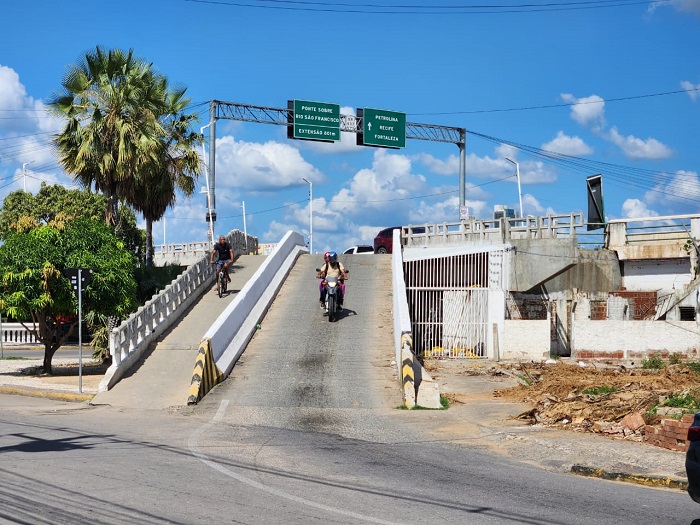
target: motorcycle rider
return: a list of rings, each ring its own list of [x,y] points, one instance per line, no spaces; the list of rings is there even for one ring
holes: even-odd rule
[[[325,279],[325,277],[329,276],[338,278],[341,284],[339,300],[337,309],[341,310],[345,293],[345,280],[348,279],[347,273],[342,263],[338,260],[338,256],[336,252],[332,251],[328,253],[328,260],[320,269],[316,277]],[[326,290],[324,285],[322,286],[320,300],[322,307],[325,307]]]
[[[213,266],[217,260],[223,263],[223,267],[226,273],[227,281],[231,282],[229,275],[229,267],[234,260],[234,252],[232,247],[224,235],[220,235],[218,243],[215,244],[210,256],[210,262]],[[217,290],[218,288],[218,280],[217,282]],[[218,258],[216,257],[218,253]]]
[[[316,277],[320,278],[319,284],[320,304],[320,309],[325,309],[324,291],[325,291],[324,283],[324,279],[321,275],[320,269]],[[330,251],[326,251],[324,254],[324,265],[328,263],[330,259]]]

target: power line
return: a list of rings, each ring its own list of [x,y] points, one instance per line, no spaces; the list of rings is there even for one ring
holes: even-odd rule
[[[354,4],[283,0],[260,0],[255,3],[249,3],[218,0],[183,0],[187,2],[228,7],[236,7],[291,11],[326,13],[415,15],[453,15],[523,13],[527,13],[547,11],[566,11],[588,9],[599,9],[640,5],[663,4],[672,0],[596,0],[577,2],[553,2],[542,4],[510,4],[452,5],[438,5],[366,4]]]

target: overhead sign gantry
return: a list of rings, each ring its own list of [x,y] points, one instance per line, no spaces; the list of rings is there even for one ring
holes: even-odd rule
[[[276,108],[210,100],[208,181],[209,205],[212,220],[216,218],[215,180],[216,120],[223,119],[288,126],[288,138],[294,139],[333,142],[340,141],[341,132],[356,133],[358,145],[398,149],[405,147],[406,138],[456,144],[459,148],[460,154],[459,178],[460,212],[465,206],[465,197],[466,129],[462,128],[406,122],[406,113],[372,108],[357,108],[357,115],[341,115],[339,104],[301,100],[289,100],[287,108]]]

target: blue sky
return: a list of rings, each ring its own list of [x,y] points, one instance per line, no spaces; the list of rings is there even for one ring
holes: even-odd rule
[[[0,46],[0,198],[19,189],[36,192],[42,181],[71,185],[71,178],[62,172],[49,142],[61,124],[44,113],[44,104],[58,93],[67,68],[94,47],[130,49],[151,63],[174,84],[184,85],[203,126],[208,123],[208,101],[215,100],[286,109],[288,100],[298,99],[339,104],[344,115],[366,107],[406,112],[408,122],[466,128],[466,204],[476,218],[492,218],[494,204],[520,208],[515,170],[508,157],[519,163],[524,214],[536,215],[586,212],[586,177],[602,173],[606,218],[635,218],[699,212],[700,201],[700,0],[649,2],[617,0],[469,3],[463,0],[344,0],[293,1],[279,0],[121,0],[117,2],[32,0],[3,6],[3,40]],[[286,127],[222,120],[217,122],[216,233],[243,228],[242,206],[245,202],[247,231],[263,242],[277,242],[289,228],[309,234],[309,186],[302,178],[313,182],[313,247],[315,252],[371,243],[379,228],[396,225],[455,222],[459,219],[459,152],[456,145],[408,139],[400,150],[356,146],[352,133],[333,144],[286,139]],[[200,241],[206,238],[204,177],[195,196],[179,202],[154,229],[155,243]]]

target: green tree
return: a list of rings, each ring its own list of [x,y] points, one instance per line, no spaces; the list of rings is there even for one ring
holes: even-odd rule
[[[159,160],[158,153],[164,131],[158,117],[166,112],[167,79],[154,71],[151,64],[134,56],[133,51],[112,50],[106,51],[98,46],[68,70],[62,82],[63,93],[55,97],[48,105],[56,114],[66,119],[65,127],[53,140],[59,154],[59,160],[64,169],[86,188],[94,187],[108,198],[105,220],[109,224],[116,224],[119,199],[134,194],[133,181],[137,173]]]
[[[178,190],[188,198],[194,193],[201,163],[196,147],[202,142],[202,136],[192,131],[192,126],[198,119],[197,115],[185,113],[190,100],[184,96],[186,90],[182,88],[167,92],[166,109],[159,119],[165,132],[160,139],[153,164],[141,170],[135,179],[134,192],[129,199],[136,210],[142,213],[146,222],[146,267],[153,266],[153,245],[152,224],[163,217],[167,209],[176,203]]]
[[[52,359],[56,351],[74,331],[77,325],[77,301],[65,272],[66,268],[84,268],[93,270],[92,281],[84,290],[82,306],[84,312],[94,312],[123,319],[137,307],[136,284],[134,277],[135,257],[115,235],[110,227],[100,220],[79,217],[53,226],[45,225],[23,232],[10,233],[0,248],[0,310],[17,319],[44,345],[43,371],[50,374]],[[60,319],[74,316],[65,334],[61,329]]]
[[[49,185],[43,182],[37,195],[18,190],[7,195],[0,210],[0,239],[5,239],[10,232],[25,231],[43,225],[54,225],[76,217],[98,218],[104,217],[107,209],[107,200],[104,195],[86,190],[74,189],[70,190],[60,185]],[[115,226],[115,232],[131,252],[141,259],[144,253],[145,245],[143,231],[137,228],[135,213],[128,207],[123,205],[119,207],[118,221]]]

